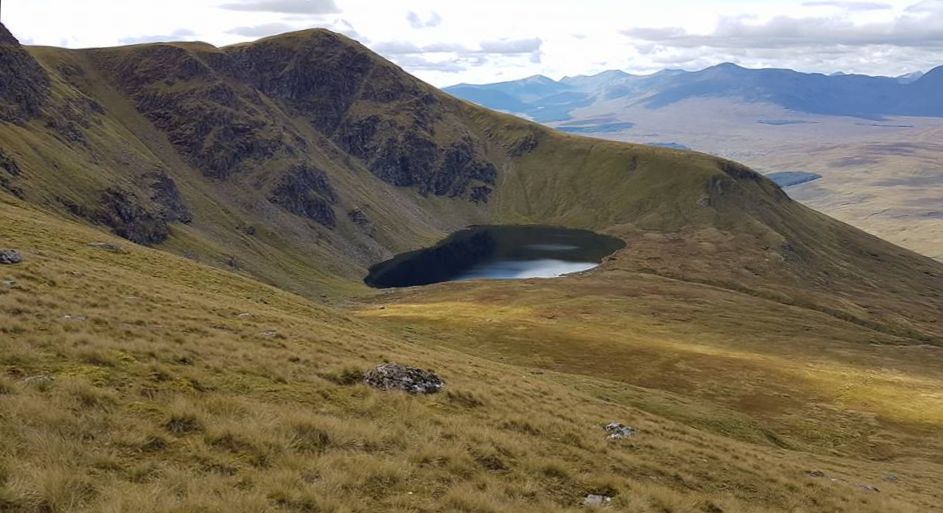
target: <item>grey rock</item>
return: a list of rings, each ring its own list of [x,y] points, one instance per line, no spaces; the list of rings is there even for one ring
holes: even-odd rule
[[[364,376],[364,383],[374,388],[382,390],[400,390],[412,394],[429,394],[439,392],[444,385],[440,377],[432,372],[412,367],[405,366],[394,363],[389,363],[377,367],[367,372]]]
[[[603,426],[607,434],[607,438],[611,440],[628,438],[636,435],[635,429],[621,423],[613,422]]]
[[[585,506],[603,506],[607,505],[612,502],[612,497],[607,496],[603,495],[593,494],[589,494],[584,497],[582,504]]]
[[[41,374],[28,377],[23,380],[23,384],[29,386],[34,386],[41,389],[46,389],[50,387],[55,380],[54,376],[47,374]]]
[[[885,481],[890,482],[896,482],[899,480],[898,476],[897,476],[893,474],[886,474],[881,478]]]
[[[880,491],[878,488],[872,485],[866,484],[857,484],[855,487],[861,490],[879,493]]]
[[[21,255],[15,250],[0,250],[0,264],[6,264],[8,265],[21,263],[22,259]]]

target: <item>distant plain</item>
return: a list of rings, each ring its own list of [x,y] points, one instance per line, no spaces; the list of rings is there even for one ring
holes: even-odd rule
[[[939,260],[943,260],[943,124],[942,118],[924,117],[883,118],[878,120],[799,113],[768,104],[740,102],[721,98],[686,100],[657,110],[621,104],[619,100],[601,103],[573,111],[573,119],[553,125],[604,125],[607,129],[596,131],[582,129],[587,135],[614,140],[661,145],[672,143],[742,162],[761,172],[801,171],[819,174],[821,179],[786,188],[789,195],[811,207],[895,243]],[[631,128],[611,132],[607,127],[631,121]]]

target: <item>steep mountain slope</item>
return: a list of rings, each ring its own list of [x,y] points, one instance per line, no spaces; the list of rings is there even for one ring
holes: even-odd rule
[[[491,108],[527,115],[544,122],[567,120],[572,111],[598,101],[618,99],[656,109],[694,98],[735,98],[740,101],[770,103],[793,111],[816,114],[879,118],[885,116],[943,116],[943,95],[940,84],[943,67],[906,79],[845,74],[829,75],[803,73],[785,69],[747,69],[728,62],[696,72],[666,70],[649,76],[638,76],[616,71],[606,71],[593,76],[567,77],[557,82],[545,82],[540,91],[527,90],[526,84],[530,79],[482,85],[461,84],[446,88],[447,92]],[[553,117],[534,115],[551,109]],[[559,100],[564,97],[572,99],[564,107]]]

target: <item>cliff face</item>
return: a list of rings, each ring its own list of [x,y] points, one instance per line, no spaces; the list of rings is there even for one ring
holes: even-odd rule
[[[22,123],[38,116],[42,106],[49,93],[50,81],[45,71],[20,45],[18,40],[0,23],[0,121],[16,123]]]

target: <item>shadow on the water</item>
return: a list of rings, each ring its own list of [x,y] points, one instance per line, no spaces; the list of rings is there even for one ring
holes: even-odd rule
[[[530,225],[526,226],[477,226],[459,231],[432,247],[404,253],[370,268],[368,276],[364,280],[367,285],[378,288],[414,286],[441,282],[477,279],[513,279],[554,277],[595,267],[607,256],[624,247],[625,243],[617,238],[588,231],[555,227]]]

